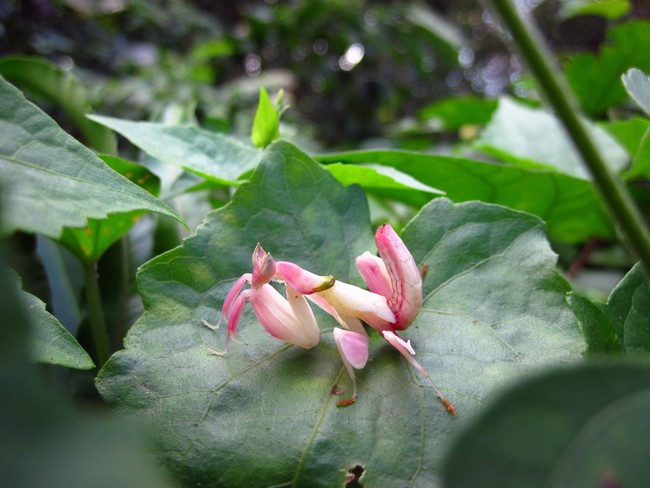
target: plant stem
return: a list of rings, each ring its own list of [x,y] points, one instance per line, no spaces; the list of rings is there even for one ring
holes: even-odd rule
[[[108,359],[110,355],[110,345],[100,296],[98,280],[97,279],[96,262],[89,263],[84,261],[83,265],[84,269],[86,299],[88,310],[90,329],[95,348],[96,358],[98,366],[103,365]]]
[[[602,200],[617,224],[624,240],[635,254],[642,262],[647,274],[650,276],[650,237],[644,223],[629,194],[617,176],[610,171],[579,116],[577,106],[564,78],[551,62],[552,56],[530,22],[525,22],[520,16],[511,0],[489,0],[492,6],[510,32],[523,58],[538,83],[541,90],[573,141],[591,175]]]

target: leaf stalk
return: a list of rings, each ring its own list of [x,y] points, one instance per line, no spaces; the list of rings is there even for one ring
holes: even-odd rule
[[[83,262],[86,300],[88,311],[88,316],[92,339],[95,347],[96,363],[100,366],[104,364],[110,356],[111,349],[100,296],[96,262]]]

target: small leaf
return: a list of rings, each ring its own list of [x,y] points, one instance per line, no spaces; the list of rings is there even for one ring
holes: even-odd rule
[[[650,178],[650,120],[640,117],[633,117],[628,119],[602,123],[600,125],[618,141],[625,149],[632,162],[628,170],[621,175],[627,180],[631,180],[643,178]]]
[[[386,198],[407,203],[419,208],[428,202],[434,195],[441,196],[443,192],[418,181],[409,175],[391,167],[379,165],[358,165],[333,163],[324,167],[344,185],[357,184],[367,192],[382,195]]]
[[[555,171],[516,167],[506,164],[493,164],[479,161],[413,152],[390,150],[371,150],[329,154],[317,156],[317,160],[326,164],[338,162],[349,164],[370,163],[392,167],[423,183],[442,190],[451,199],[456,202],[475,200],[499,204],[534,214],[544,219],[548,227],[549,235],[555,239],[571,243],[580,242],[595,236],[614,238],[613,229],[591,182],[564,175]]]
[[[578,294],[573,293],[568,296],[568,301],[581,325],[587,346],[586,354],[590,356],[601,355],[609,353],[622,352],[623,349],[617,338],[616,332],[605,310],[605,306],[599,306],[588,299]]]
[[[622,80],[626,90],[632,99],[634,99],[641,109],[650,117],[650,80],[640,69],[632,68],[622,75]]]
[[[628,355],[636,355],[650,352],[650,288],[642,266],[638,264],[632,268],[611,293],[607,303],[607,312],[616,331],[619,341],[623,344]]]
[[[487,100],[471,97],[465,97],[463,98],[450,98],[441,100],[424,107],[417,113],[420,119],[436,121],[441,125],[442,129],[449,131],[454,130],[458,130],[464,125],[485,125],[489,120],[497,107],[497,100]]]
[[[78,79],[69,72],[63,70],[57,66],[40,58],[15,56],[3,58],[0,62],[0,75],[13,84],[28,90],[55,103],[63,109],[83,134],[90,145],[100,152],[111,154],[117,154],[117,142],[113,133],[100,125],[86,118],[86,114],[93,111],[84,88]]]
[[[181,167],[214,182],[236,185],[239,176],[255,167],[259,158],[259,151],[225,135],[211,132],[192,125],[174,125],[146,122],[136,122],[104,116],[93,115],[88,118],[118,132],[147,154],[163,162]]]
[[[585,15],[595,15],[603,17],[607,19],[614,20],[618,19],[628,14],[632,8],[629,0],[565,0],[560,4],[560,8],[558,13],[561,19],[566,20],[575,17]]]
[[[344,486],[349,470],[362,465],[364,487],[435,485],[440,460],[449,435],[464,418],[471,418],[495,388],[538,368],[577,359],[583,346],[577,323],[564,298],[570,287],[555,271],[556,257],[545,239],[543,223],[535,217],[498,206],[474,202],[457,205],[439,197],[426,206],[403,232],[403,239],[420,265],[426,265],[424,310],[403,336],[411,340],[420,361],[460,412],[457,418],[450,416],[427,385],[388,344],[374,335],[368,367],[358,372],[359,396],[355,405],[337,409],[334,392],[351,388],[330,332],[336,322],[320,313],[321,344],[308,351],[286,345],[266,334],[247,306],[239,330],[240,343],[232,343],[227,356],[217,357],[209,352],[223,348],[226,330],[211,331],[201,321],[215,322],[229,288],[240,274],[250,271],[252,250],[258,241],[277,259],[289,259],[315,272],[359,284],[354,259],[364,251],[374,249],[365,196],[357,186],[344,187],[323,168],[293,146],[281,140],[268,147],[248,183],[240,185],[230,204],[210,213],[195,234],[177,248],[145,264],[137,278],[147,311],[128,333],[125,349],[115,354],[102,369],[96,381],[102,396],[126,414],[146,418],[154,429],[158,457],[183,484],[209,486]]]
[[[271,102],[268,94],[264,87],[261,86],[258,107],[256,112],[252,129],[252,142],[257,147],[263,148],[267,146],[272,142],[280,137],[279,130],[279,124],[280,114],[278,110]]]
[[[584,179],[591,179],[581,158],[560,122],[551,114],[543,110],[530,108],[504,96],[499,101],[499,106],[477,142],[476,147],[480,150],[497,157],[503,161],[525,167],[543,167],[555,170],[566,175]],[[627,163],[629,157],[613,138],[602,129],[584,120],[585,125],[611,170],[619,172]]]
[[[613,26],[607,32],[607,41],[601,48],[598,54],[580,54],[573,57],[565,66],[566,75],[573,91],[577,96],[583,108],[589,116],[596,117],[602,116],[611,107],[626,100],[626,93],[620,82],[621,75],[632,66],[650,73],[650,57],[646,55],[650,47],[650,23],[645,21],[633,21]]]
[[[443,485],[458,488],[502,487],[509,488],[527,487],[532,488],[552,487],[581,488],[604,486],[645,486],[650,478],[648,438],[650,434],[650,368],[645,364],[607,362],[600,364],[594,362],[548,372],[510,388],[497,398],[462,430],[452,444],[443,466]]]
[[[16,230],[39,233],[57,239],[65,227],[84,227],[89,218],[101,219],[110,214],[146,210],[157,212],[182,220],[171,208],[111,169],[93,153],[60,129],[58,125],[38,108],[26,100],[18,90],[0,77],[0,133],[2,137],[0,148],[0,178],[4,210],[4,231],[10,233]]]
[[[63,326],[58,320],[45,309],[45,303],[35,296],[22,290],[20,277],[12,270],[7,271],[13,282],[12,284],[24,307],[29,313],[30,324],[32,328],[29,340],[30,344],[31,355],[36,361],[78,369],[93,369],[95,365],[90,357],[77,341]]]

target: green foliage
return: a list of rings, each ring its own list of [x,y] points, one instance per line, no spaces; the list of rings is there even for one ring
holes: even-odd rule
[[[116,131],[152,157],[169,164],[181,167],[210,181],[221,184],[237,184],[238,177],[255,166],[259,157],[259,152],[253,148],[242,143],[231,137],[208,131],[192,125],[173,125],[145,122],[135,122],[102,116],[90,116],[91,119]]]
[[[640,69],[631,69],[622,76],[622,78],[625,88],[629,94],[646,114],[646,115],[650,116],[650,80]]]
[[[422,153],[388,150],[374,150],[331,154],[318,156],[317,160],[323,163],[337,162],[358,164],[369,163],[389,166],[413,177],[420,182],[442,190],[452,201],[459,202],[477,200],[504,205],[537,215],[545,221],[552,238],[572,243],[581,242],[592,236],[613,237],[613,229],[603,210],[591,182],[565,175],[555,171],[490,163],[467,159],[432,155]]]
[[[474,97],[455,97],[435,102],[421,109],[418,113],[418,117],[440,125],[443,130],[459,130],[462,126],[470,124],[479,125],[484,125],[489,121],[498,104],[497,100],[486,100]]]
[[[280,137],[279,128],[280,110],[273,105],[270,100],[267,91],[262,87],[260,90],[259,102],[253,124],[251,138],[254,145],[260,148],[264,148],[272,142]]]
[[[650,350],[650,290],[647,279],[640,265],[636,265],[618,284],[610,295],[606,304],[592,303],[587,299],[578,295],[572,295],[569,300],[583,329],[589,353],[600,355],[612,352],[622,351],[629,356],[641,356],[647,354]]]
[[[590,179],[578,152],[559,121],[547,111],[529,108],[508,98],[501,98],[497,109],[476,143],[477,148],[506,162],[524,167],[553,169],[562,174],[583,179]],[[611,136],[602,129],[585,121],[591,135],[612,171],[620,171],[627,162],[627,155]]]
[[[29,313],[28,318],[30,322],[31,330],[30,344],[32,358],[43,363],[54,364],[77,369],[92,369],[95,365],[89,356],[76,340],[53,315],[46,311],[44,303],[34,295],[21,290],[21,279],[15,272],[6,272],[7,278],[11,278],[12,283],[8,284],[19,298],[25,310]]]
[[[650,406],[650,369],[647,364],[609,362],[584,364],[545,373],[508,389],[465,427],[451,447],[443,468],[443,486],[460,488],[503,487],[590,487],[613,483],[620,486],[644,486],[650,477],[647,455],[647,437],[650,433],[650,425],[647,410]]]
[[[3,58],[0,62],[0,75],[13,84],[18,86],[60,106],[94,149],[110,154],[117,154],[117,141],[112,132],[98,124],[87,119],[86,115],[92,111],[84,86],[76,77],[53,64],[39,58],[16,56]]]
[[[617,286],[612,292],[607,302],[607,312],[621,344],[623,344],[628,355],[638,355],[650,351],[650,290],[646,276],[641,265],[636,265]]]
[[[626,99],[626,94],[619,77],[631,67],[635,67],[650,73],[650,59],[646,54],[650,46],[650,22],[636,21],[621,24],[613,27],[608,32],[608,42],[600,51],[599,55],[587,54],[579,54],[575,56],[567,63],[565,68],[568,79],[574,92],[577,96],[588,115],[596,117],[602,116],[608,109]]]
[[[163,488],[171,485],[151,461],[140,429],[122,421],[81,412],[43,382],[43,376],[28,360],[28,339],[35,317],[27,308],[15,285],[15,281],[4,264],[0,264],[0,282],[3,292],[0,296],[0,308],[3,312],[3,339],[0,343],[0,389],[3,393],[0,405],[0,450],[3,454],[0,472],[0,485],[9,487],[34,488],[45,486],[56,488],[79,486],[91,488],[106,488],[118,486],[129,488]],[[32,303],[41,315],[40,307],[31,297],[26,303]]]
[[[628,204],[633,198],[644,214],[650,209],[650,139],[649,24],[624,0],[545,2],[530,12],[538,22],[521,23],[509,2],[489,1],[520,46],[516,60],[496,37],[495,17],[466,1],[433,8],[420,2],[333,1],[220,3],[212,8],[177,0],[91,6],[72,0],[32,13],[15,1],[2,15],[10,52],[43,52],[63,68],[37,58],[13,57],[0,60],[0,73],[35,97],[49,117],[0,77],[0,192],[5,236],[13,243],[11,266],[21,272],[26,294],[0,265],[1,309],[9,324],[0,343],[1,432],[0,486],[167,486],[145,458],[154,456],[179,486],[554,486],[647,485],[650,322],[650,287],[641,265],[625,252],[624,242],[649,262],[650,245]],[[354,259],[366,250],[374,254],[373,227],[388,220],[397,227],[423,273],[424,305],[414,323],[401,334],[459,413],[454,417],[443,408],[431,384],[371,329],[369,364],[357,373],[358,398],[355,404],[337,409],[337,400],[353,390],[330,332],[338,323],[319,309],[314,310],[322,331],[320,344],[307,352],[269,336],[246,304],[238,334],[224,357],[225,325],[212,329],[232,283],[251,268],[251,254],[258,241],[276,257],[363,287]],[[99,403],[90,372],[72,368],[101,368],[94,384],[119,417],[150,427],[148,447],[132,426],[74,411],[45,388],[29,358],[56,365],[39,368],[74,398]],[[576,53],[562,64],[587,117],[579,116],[553,70],[539,69],[553,57],[526,40],[526,30],[537,23],[558,52]],[[57,119],[105,155],[96,155],[63,131],[50,117]],[[194,232],[170,219],[144,215],[150,211],[185,220]],[[120,150],[135,164],[116,156],[115,132],[122,136]],[[283,116],[283,93],[293,109]],[[52,14],[57,21],[46,26],[40,19]],[[91,115],[90,100],[105,116]],[[520,58],[536,77],[522,73]],[[556,115],[539,106],[547,101]]]
[[[72,228],[65,228],[59,240],[84,262],[91,263],[96,262],[110,246],[127,233],[141,216],[145,214],[147,210],[136,210],[126,213],[112,214],[103,219],[89,219],[87,227],[82,229]],[[155,196],[158,195],[160,184],[158,179],[144,167],[113,156],[100,155],[101,159],[112,169]]]
[[[540,219],[498,206],[475,203],[456,205],[440,198],[424,208],[402,234],[418,263],[429,268],[424,281],[425,308],[405,336],[412,341],[419,359],[460,411],[458,420],[448,415],[431,388],[382,340],[372,339],[369,366],[358,374],[360,389],[357,404],[342,409],[335,407],[334,384],[347,391],[351,388],[329,333],[334,321],[321,316],[322,343],[309,352],[272,340],[250,312],[245,312],[239,332],[241,343],[232,345],[226,357],[216,357],[209,352],[224,347],[225,330],[210,331],[200,320],[215,321],[232,280],[250,269],[250,254],[258,241],[278,259],[289,259],[319,273],[333,273],[339,280],[360,282],[353,270],[355,256],[373,247],[366,204],[359,188],[344,188],[307,156],[283,141],[270,145],[249,182],[240,186],[230,204],[209,214],[203,226],[180,247],[144,265],[138,281],[148,311],[127,336],[125,349],[113,356],[101,371],[96,384],[104,397],[126,413],[146,418],[155,428],[158,453],[179,479],[188,484],[243,486],[288,483],[296,485],[331,486],[344,483],[349,470],[360,464],[365,470],[363,486],[404,486],[414,482],[428,484],[434,481],[448,436],[456,423],[475,414],[490,391],[522,373],[577,358],[583,346],[574,317],[563,299],[569,285],[554,271],[555,257],[545,239]],[[254,445],[242,440],[255,438]]]
[[[596,304],[585,297],[575,293],[568,296],[568,300],[577,318],[581,325],[584,338],[587,345],[586,355],[591,356],[602,356],[608,354],[621,352],[623,349],[617,337],[616,332],[609,317],[608,316],[604,306]]]
[[[604,17],[608,19],[616,20],[624,16],[629,13],[631,9],[631,5],[629,0],[566,0],[561,3],[559,14],[563,19],[567,19],[578,16],[585,15],[595,15]]]
[[[0,78],[0,131],[3,135],[3,143],[0,147],[0,177],[4,207],[4,230],[8,234],[18,229],[42,234],[57,239],[65,227],[84,227],[88,218],[103,219],[109,214],[131,212],[135,210],[149,210],[180,219],[172,209],[109,168],[89,150],[60,129],[54,121],[25,99],[18,90]]]
[[[357,184],[363,188],[367,193],[385,198],[407,203],[416,208],[420,208],[435,196],[441,196],[443,192],[422,183],[407,174],[389,166],[381,165],[360,165],[332,163],[325,167],[336,179],[345,185]]]

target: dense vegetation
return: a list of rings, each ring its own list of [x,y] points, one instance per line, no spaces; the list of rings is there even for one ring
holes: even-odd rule
[[[0,183],[2,234],[3,331],[0,380],[3,393],[0,480],[1,486],[468,486],[647,486],[650,400],[650,246],[645,217],[650,201],[650,8],[645,1],[617,0],[520,1],[518,12],[507,1],[475,2],[267,1],[230,2],[31,0],[0,5]],[[370,327],[369,364],[356,372],[358,394],[355,404],[336,407],[352,388],[331,333],[337,321],[313,307],[321,331],[319,344],[308,351],[270,337],[248,305],[239,323],[239,337],[222,356],[227,327],[217,327],[225,298],[238,277],[251,271],[251,255],[258,242],[278,260],[290,261],[321,275],[365,288],[354,259],[375,246],[374,230],[385,221],[393,224],[422,272],[423,308],[402,336],[458,413],[450,416],[429,383]]]

